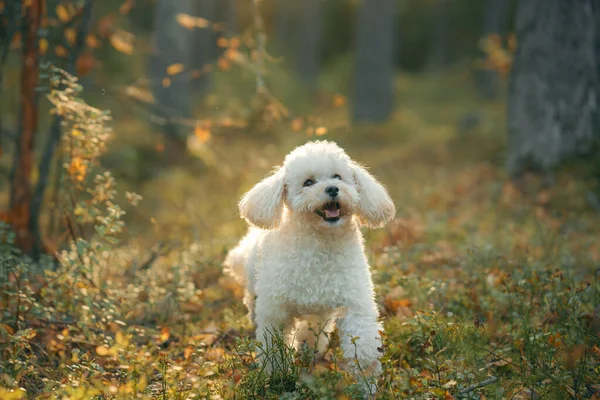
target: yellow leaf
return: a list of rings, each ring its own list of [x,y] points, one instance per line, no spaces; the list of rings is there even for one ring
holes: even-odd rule
[[[179,24],[187,29],[200,28],[206,28],[210,26],[210,21],[204,18],[191,16],[192,15],[186,14],[181,13],[176,16],[176,19]]]
[[[170,336],[170,332],[169,327],[164,327],[161,329],[160,340],[162,342],[164,342],[168,340]]]
[[[105,356],[109,354],[109,350],[106,346],[102,345],[96,347],[96,353],[101,356]]]
[[[184,71],[184,65],[180,63],[176,63],[176,64],[169,65],[166,69],[166,73],[171,76],[176,75]]]
[[[77,34],[74,28],[66,28],[64,32],[65,38],[66,38],[68,43],[72,46],[75,42]]]
[[[211,135],[211,134],[210,130],[204,128],[199,126],[196,126],[194,130],[194,135],[199,139],[201,143],[205,143],[210,139]]]
[[[64,4],[59,4],[56,8],[56,13],[59,20],[64,23],[70,20],[70,17],[69,13],[67,9]]]
[[[115,33],[110,36],[110,41],[113,47],[120,52],[129,55],[133,54],[134,49],[133,42],[133,35],[121,32],[119,33]]]
[[[315,133],[317,136],[321,136],[326,134],[327,132],[327,128],[323,127],[318,127],[317,129],[316,127]]]
[[[43,38],[39,40],[39,50],[41,55],[45,55],[47,52],[49,45],[49,43],[47,39]]]
[[[115,336],[115,340],[117,344],[122,345],[127,345],[128,343],[128,341],[121,331],[118,331]]]
[[[167,77],[165,77],[162,81],[162,86],[166,88],[170,87],[172,82],[171,83],[171,79]]]

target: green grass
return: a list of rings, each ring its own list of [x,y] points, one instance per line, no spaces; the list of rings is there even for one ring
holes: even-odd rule
[[[388,187],[398,209],[398,218],[385,229],[365,232],[385,333],[384,373],[379,381],[378,398],[508,398],[593,398],[600,381],[600,278],[600,217],[588,207],[584,196],[591,183],[564,171],[557,174],[555,187],[545,187],[541,178],[527,175],[519,189],[508,181],[504,170],[505,115],[502,101],[484,102],[477,98],[468,74],[456,72],[440,77],[402,75],[398,79],[399,105],[390,122],[382,127],[350,127],[345,107],[323,107],[312,114],[330,129],[326,137],[345,146],[352,157],[368,165]],[[362,397],[361,384],[345,373],[335,344],[322,362],[313,363],[311,348],[296,354],[278,342],[272,351],[283,353],[284,364],[269,378],[256,360],[257,347],[241,301],[242,289],[222,274],[222,257],[246,229],[235,210],[238,197],[307,137],[286,126],[265,139],[248,134],[214,135],[208,144],[218,159],[214,166],[201,168],[173,167],[143,182],[125,181],[123,185],[144,195],[140,206],[129,212],[127,230],[118,244],[106,245],[92,257],[76,248],[66,253],[64,265],[42,277],[21,273],[31,264],[6,244],[1,249],[4,264],[14,270],[0,292],[2,319],[0,326],[0,398],[20,397],[22,387],[30,398],[121,398],[349,399]],[[129,132],[141,132],[139,121],[116,115],[117,137],[112,147],[120,151],[145,142],[152,149],[152,135],[137,135],[133,144]],[[330,93],[344,93],[342,73],[337,80],[325,77]],[[465,117],[475,115],[478,122],[467,131]]]

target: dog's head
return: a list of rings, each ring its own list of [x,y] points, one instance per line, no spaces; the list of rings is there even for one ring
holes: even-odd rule
[[[286,156],[284,164],[244,195],[239,204],[241,216],[251,224],[264,229],[272,229],[278,226],[282,220],[284,208],[288,209],[292,218],[301,218],[318,227],[331,228],[341,226],[356,217],[360,224],[372,228],[381,227],[395,216],[395,207],[386,190],[366,169],[350,159],[344,151],[333,142],[315,141],[299,147]]]

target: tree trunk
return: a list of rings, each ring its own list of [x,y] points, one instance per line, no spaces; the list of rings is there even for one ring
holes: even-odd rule
[[[299,6],[299,13],[298,17],[300,21],[296,33],[297,51],[294,58],[297,71],[301,82],[309,90],[314,93],[316,89],[321,58],[321,37],[323,29],[323,0],[303,0]]]
[[[396,33],[396,0],[362,0],[358,12],[358,23],[355,76],[353,102],[353,119],[358,122],[384,122],[390,115],[394,105],[394,53]]]
[[[485,37],[496,34],[501,38],[505,38],[507,33],[509,9],[510,4],[508,0],[487,0],[485,8],[483,35]],[[496,97],[499,83],[499,77],[497,71],[487,70],[483,70],[478,72],[478,86],[481,96],[485,98],[492,98]]]
[[[180,25],[176,19],[178,13],[193,15],[191,4],[191,0],[158,0],[155,11],[155,53],[150,61],[153,94],[156,100],[158,112],[164,121],[161,127],[164,132],[171,150],[176,153],[173,158],[177,158],[180,151],[176,149],[181,146],[186,137],[186,133],[181,130],[181,126],[177,123],[178,119],[190,117],[190,79],[189,72],[191,68],[192,48],[192,31]],[[168,66],[180,63],[184,65],[184,72],[171,76],[167,72]]]
[[[20,129],[18,139],[15,148],[15,153],[11,187],[11,195],[9,219],[15,232],[17,245],[26,253],[31,252],[34,244],[34,238],[29,226],[30,207],[32,198],[31,176],[33,165],[34,138],[37,132],[38,124],[38,96],[36,90],[39,77],[39,55],[38,36],[44,9],[44,0],[31,0],[24,8],[24,27],[22,69],[20,88],[21,97],[20,102]]]
[[[205,67],[214,63],[217,55],[217,33],[210,27],[208,28],[196,28],[193,32],[192,47],[188,50],[191,51],[192,69],[197,70],[203,70]],[[216,0],[201,0],[194,5],[194,14],[213,23],[217,22],[217,5]],[[193,80],[193,86],[200,94],[205,95],[210,91],[210,72],[202,74],[199,78]]]
[[[294,7],[295,0],[276,0],[275,35],[274,41],[276,49],[276,56],[283,56],[289,62],[288,58],[294,53],[292,46],[295,28]]]
[[[52,160],[60,143],[62,118],[58,115],[54,115],[53,119],[38,171],[38,180],[36,184],[30,208],[30,217],[29,226],[34,238],[33,253],[35,257],[40,254],[45,250],[39,222],[41,214],[44,197],[50,174]],[[70,50],[70,55],[65,68],[66,72],[75,75],[76,73],[77,60],[86,46],[85,41],[91,26],[93,0],[87,0],[82,7],[82,17],[77,29],[75,42]]]
[[[511,175],[517,176],[528,168],[537,169],[548,172],[568,157],[589,151],[599,133],[594,130],[594,122],[597,112],[597,96],[598,74],[595,53],[595,26],[591,0],[572,1],[568,0],[531,0],[519,2],[516,24],[518,47],[515,55],[510,87],[508,116],[509,134],[508,168]]]
[[[443,69],[447,63],[447,52],[448,30],[448,8],[447,6],[448,0],[436,0],[432,21],[433,23],[433,27],[431,45],[428,58],[428,69],[435,72]]]

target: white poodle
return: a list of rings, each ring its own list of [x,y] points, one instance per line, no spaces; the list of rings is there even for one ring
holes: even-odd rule
[[[337,324],[344,356],[347,360],[357,360],[361,370],[374,375],[379,374],[381,369],[379,360],[381,341],[377,307],[374,301],[374,290],[359,226],[374,228],[381,227],[395,216],[395,207],[386,190],[380,183],[333,142],[315,141],[299,147],[287,155],[283,164],[243,196],[239,204],[241,216],[252,226],[248,233],[228,255],[225,261],[226,271],[246,287],[244,302],[249,310],[251,320],[256,324],[256,337],[265,347],[270,347],[273,333],[282,327],[287,343],[297,346],[304,340],[322,352],[328,348],[327,335]],[[352,361],[349,367],[358,373],[358,365]],[[274,361],[269,360],[266,367],[271,371]]]

